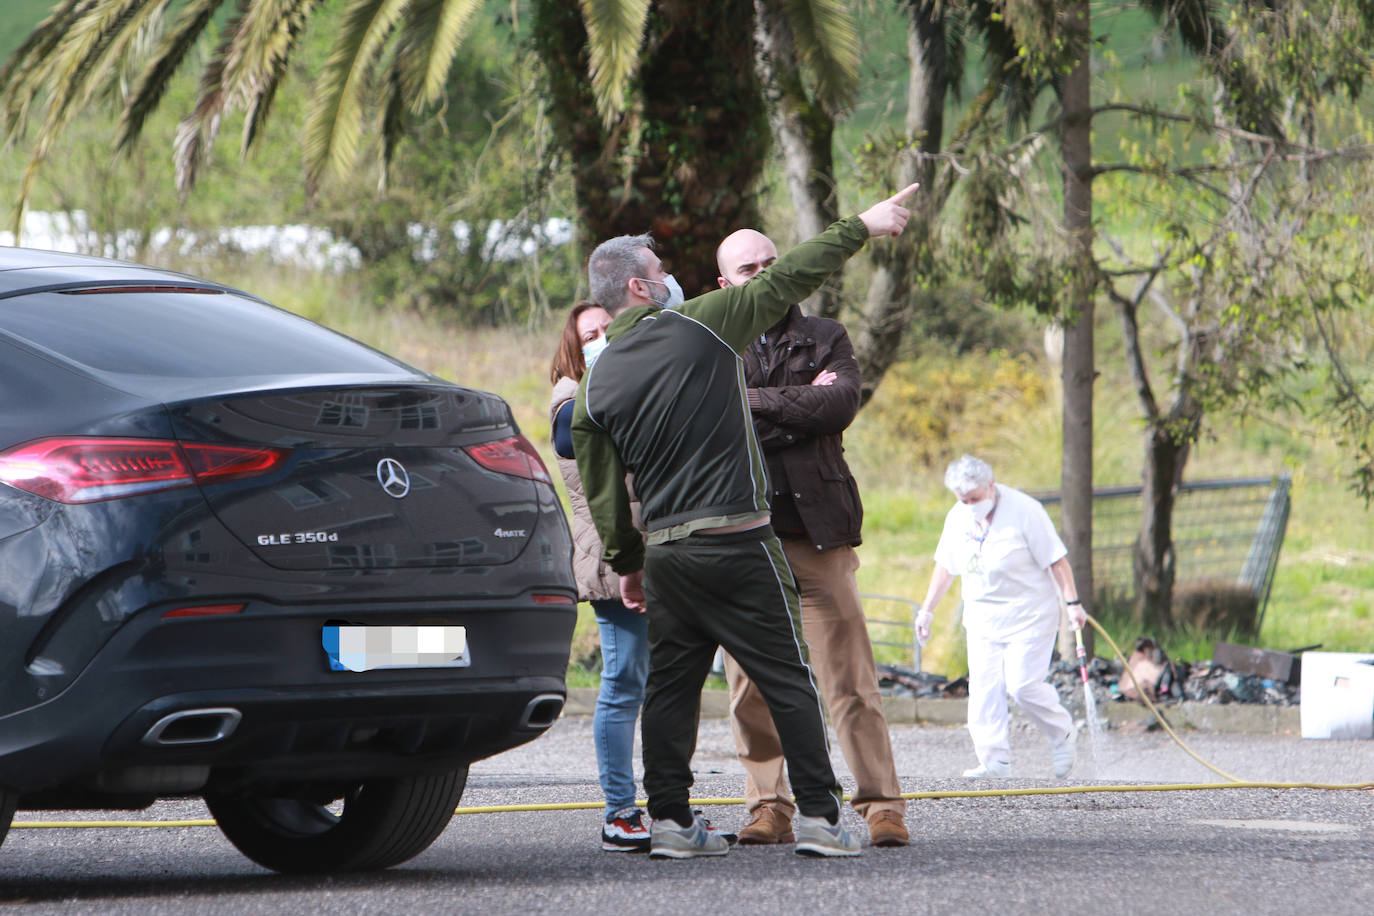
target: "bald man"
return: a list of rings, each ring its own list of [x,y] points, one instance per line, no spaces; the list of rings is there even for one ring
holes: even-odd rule
[[[909,841],[899,785],[855,574],[860,562],[854,548],[861,543],[862,507],[855,482],[843,457],[842,434],[856,416],[860,401],[860,374],[847,333],[839,321],[807,316],[794,303],[779,321],[753,340],[743,354],[747,400],[767,469],[772,522],[800,593],[802,628],[816,680],[857,787],[850,804],[868,822],[871,846],[905,846]],[[761,692],[735,661],[727,656],[726,673],[731,693],[731,718],[739,756],[746,769],[746,800],[752,820],[738,835],[741,844],[763,845],[794,842],[792,819],[795,810],[784,774],[784,758],[777,731]],[[778,259],[776,245],[756,229],[742,229],[728,236],[717,249],[720,288],[741,287]]]
[[[789,251],[745,288],[716,289],[682,303],[681,289],[653,252],[649,236],[623,236],[601,243],[587,261],[592,297],[614,317],[605,334],[609,343],[581,380],[572,421],[572,440],[588,507],[604,547],[603,560],[619,574],[622,602],[647,613],[651,665],[642,716],[643,781],[652,818],[650,856],[679,858],[725,855],[726,840],[709,832],[689,804],[701,691],[718,645],[726,648],[759,686],[776,721],[798,806],[795,852],[810,856],[857,856],[861,846],[840,820],[841,794],[830,763],[824,718],[801,638],[797,589],[771,525],[762,457],[747,410],[740,354],[796,302],[816,289],[872,237],[900,234],[911,214],[901,203],[917,190],[913,185]],[[631,516],[626,474],[632,473],[647,536],[641,536]]]

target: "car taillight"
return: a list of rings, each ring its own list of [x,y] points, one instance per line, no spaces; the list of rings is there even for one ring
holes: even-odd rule
[[[524,436],[517,435],[510,437],[463,448],[469,455],[485,468],[503,474],[552,483],[549,472],[535,449]]]
[[[232,604],[204,605],[182,607],[165,612],[162,616],[167,619],[230,615],[240,613],[245,607],[245,603],[236,603]]]
[[[287,450],[259,447],[253,448],[147,439],[76,437],[39,439],[0,453],[0,481],[55,501],[73,504],[117,498],[153,491],[259,475],[271,472],[285,460]]]

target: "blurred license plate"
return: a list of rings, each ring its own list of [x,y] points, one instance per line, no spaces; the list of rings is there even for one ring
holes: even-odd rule
[[[324,626],[322,640],[332,670],[361,672],[370,670],[394,668],[423,668],[468,667],[471,663],[466,636],[466,628],[462,626]]]

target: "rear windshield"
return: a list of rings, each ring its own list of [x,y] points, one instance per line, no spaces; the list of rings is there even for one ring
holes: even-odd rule
[[[315,374],[414,375],[416,371],[301,317],[231,293],[143,289],[137,291],[43,292],[0,300],[0,328],[56,353],[74,363],[102,373],[160,378],[197,379]]]

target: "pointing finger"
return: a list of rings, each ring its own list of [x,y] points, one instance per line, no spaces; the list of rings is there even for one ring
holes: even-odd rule
[[[910,185],[893,195],[889,200],[892,203],[900,205],[919,188],[919,181]]]

